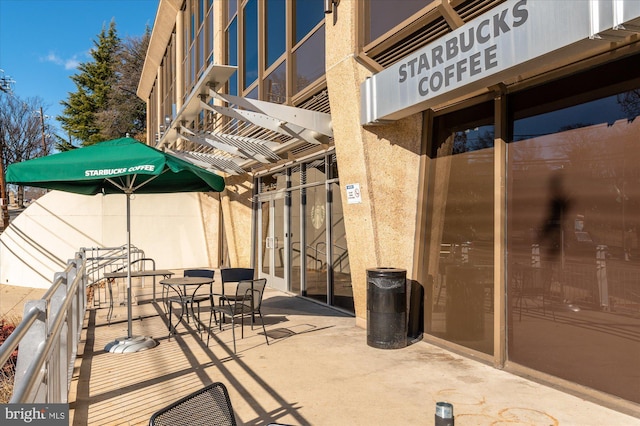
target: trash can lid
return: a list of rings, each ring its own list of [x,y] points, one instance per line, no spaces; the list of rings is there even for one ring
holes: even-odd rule
[[[406,276],[406,269],[395,268],[391,267],[379,267],[375,268],[371,268],[367,269],[367,275],[370,277],[395,277]]]

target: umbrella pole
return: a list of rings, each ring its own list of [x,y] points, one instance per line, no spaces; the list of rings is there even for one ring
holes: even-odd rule
[[[127,244],[127,295],[128,301],[127,305],[128,327],[128,338],[132,338],[132,288],[131,265],[131,244],[130,221],[130,200],[131,194],[127,192],[126,195],[126,222]]]
[[[126,338],[118,338],[105,346],[105,351],[113,353],[126,353],[137,352],[152,348],[156,346],[156,342],[153,338],[145,336],[133,336],[132,329],[132,288],[131,265],[131,247],[130,204],[131,190],[125,190],[126,200],[126,236],[127,240],[126,244],[127,260],[127,299],[128,333]]]

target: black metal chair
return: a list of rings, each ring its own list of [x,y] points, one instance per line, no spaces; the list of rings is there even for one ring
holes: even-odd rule
[[[243,280],[250,280],[254,279],[254,268],[236,268],[226,268],[220,269],[220,272],[222,284],[222,295],[225,295],[225,284],[236,282],[236,283]]]
[[[235,294],[225,294],[225,289],[227,286],[227,284],[233,283],[237,283],[243,280],[253,280],[255,273],[253,268],[229,267],[231,268],[224,268],[220,270],[221,278],[221,290],[222,296],[226,297],[230,300],[235,300]],[[254,315],[252,315],[252,326],[254,321]],[[224,315],[222,317],[223,322],[225,320]]]
[[[208,426],[212,425],[227,426],[235,426],[237,425],[228,392],[224,384],[219,382],[216,382],[186,396],[154,413],[150,419],[149,426]]]
[[[269,343],[261,311],[261,305],[266,284],[266,278],[246,280],[238,282],[235,295],[224,296],[220,294],[218,305],[212,305],[207,341],[207,347],[209,342],[212,319],[217,319],[217,313],[227,316],[231,317],[231,324],[234,348],[234,353],[236,353],[235,327],[236,318],[240,316],[241,322],[241,338],[244,338],[244,317],[248,315],[253,317],[256,313],[260,318],[265,338],[268,346]],[[221,318],[219,325],[220,330],[222,330],[223,319]],[[253,330],[253,318],[250,325]]]
[[[194,314],[194,319],[197,314],[197,323],[198,331],[200,328],[200,318],[199,314],[200,310],[200,303],[203,302],[209,301],[212,306],[213,304],[213,280],[209,286],[209,290],[208,294],[196,294],[191,297],[191,303],[192,311]],[[190,269],[184,271],[183,275],[186,277],[197,277],[214,278],[215,272],[214,270],[204,269]],[[197,304],[197,311],[194,311],[193,304]]]
[[[213,280],[209,285],[209,290],[208,294],[203,293],[201,294],[190,295],[186,294],[181,297],[176,296],[168,297],[167,301],[169,304],[169,317],[171,317],[172,308],[172,304],[179,304],[182,309],[186,309],[187,318],[187,322],[189,322],[189,310],[190,308],[196,324],[196,328],[200,331],[200,319],[199,315],[200,309],[200,303],[209,300],[213,305]],[[183,272],[183,277],[197,277],[214,278],[215,270],[203,269],[188,269]],[[197,303],[197,316],[195,310],[192,306]]]

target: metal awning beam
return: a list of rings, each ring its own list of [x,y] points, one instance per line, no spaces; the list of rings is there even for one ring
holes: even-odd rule
[[[170,121],[167,128],[163,136],[158,141],[157,147],[165,143],[173,143],[178,136],[178,126],[173,125],[176,123],[192,121],[200,112],[200,104],[202,96],[206,97],[212,89],[216,90],[223,86],[237,69],[236,66],[214,64],[210,64],[205,70],[198,81],[195,85],[193,90],[175,117],[169,117]]]
[[[210,164],[215,167],[222,168],[228,173],[233,174],[242,174],[246,171],[241,167],[234,161],[232,159],[224,158],[211,154],[202,153],[198,153],[188,152],[191,156],[199,160]]]
[[[232,108],[215,105],[212,106],[202,102],[202,106],[210,111],[214,111],[230,118],[240,120],[258,126],[285,136],[296,138],[312,144],[321,144],[323,137],[316,132],[291,123],[286,123],[273,117],[260,113],[251,111]]]
[[[237,147],[247,153],[253,152],[264,155],[266,157],[275,160],[280,160],[280,157],[272,150],[280,145],[278,143],[255,138],[237,135],[227,134],[214,132],[209,134],[215,135],[230,144]]]
[[[181,134],[181,137],[185,138],[191,142],[211,148],[215,148],[228,153],[234,155],[245,158],[248,158],[238,148],[232,145],[224,143],[224,141],[215,140],[212,138],[208,138],[198,135],[185,134]]]
[[[237,155],[246,159],[248,158],[253,159],[262,163],[267,164],[279,159],[277,155],[271,151],[266,155],[255,149],[248,149],[240,143],[239,137],[236,137],[232,135],[222,135],[214,133],[202,136],[204,139],[214,145],[217,143],[213,140],[218,140],[220,145],[235,147],[238,153]]]
[[[209,95],[216,99],[222,100],[232,105],[236,105],[244,109],[264,114],[281,122],[283,126],[295,125],[308,131],[314,132],[327,137],[333,137],[331,121],[331,115],[315,111],[258,100],[217,93],[213,90],[209,90]]]
[[[236,175],[245,173],[244,169],[231,159],[222,157],[214,154],[201,153],[189,151],[175,151],[174,154],[185,160],[201,167],[208,168],[224,172],[228,174]]]
[[[264,164],[268,164],[282,159],[271,150],[270,146],[278,146],[277,143],[254,138],[245,137],[236,135],[223,134],[217,133],[195,134],[191,131],[187,129],[181,136],[189,141],[206,147],[218,149],[232,155],[245,159],[252,159]]]

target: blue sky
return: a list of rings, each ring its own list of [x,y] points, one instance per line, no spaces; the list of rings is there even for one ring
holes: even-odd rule
[[[77,64],[91,60],[89,53],[103,27],[115,20],[118,36],[123,39],[129,36],[139,36],[144,34],[146,25],[152,28],[159,0],[0,0],[0,69],[4,71],[4,76],[14,80],[13,93],[24,100],[38,96],[43,100],[44,111],[50,125],[60,128],[54,117],[62,113],[60,101],[68,99],[68,93],[77,90],[70,77],[77,72]]]

